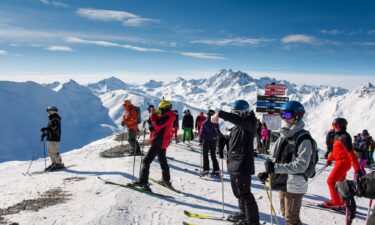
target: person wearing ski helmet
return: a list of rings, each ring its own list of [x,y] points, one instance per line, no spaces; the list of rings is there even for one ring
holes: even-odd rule
[[[369,138],[370,136],[367,129],[366,131],[366,129],[362,131],[361,136],[361,141],[359,144],[357,149],[358,163],[360,167],[360,169],[363,175],[367,174],[365,169],[368,159],[369,161],[369,151],[371,144],[371,139]],[[355,172],[354,177],[356,179],[357,179],[357,175]]]
[[[332,127],[335,131],[335,135],[332,152],[327,159],[326,166],[330,166],[334,160],[335,162],[334,166],[327,180],[328,185],[331,199],[327,201],[320,204],[321,207],[339,209],[344,208],[345,201],[341,199],[338,193],[335,189],[335,185],[337,182],[345,180],[347,173],[352,165],[359,179],[363,175],[355,155],[351,137],[346,131],[348,123],[346,119],[342,118],[335,118],[332,123]]]
[[[264,184],[270,173],[273,187],[279,190],[280,204],[280,209],[285,220],[285,225],[302,225],[300,218],[300,211],[302,203],[302,199],[308,188],[307,178],[305,173],[309,166],[313,155],[313,145],[310,133],[304,129],[305,124],[302,120],[305,113],[305,109],[301,103],[297,101],[288,101],[282,106],[280,115],[282,119],[282,126],[279,131],[280,135],[271,151],[272,158],[273,160],[270,159],[265,161],[265,172],[257,174],[259,178]]]
[[[172,134],[173,124],[175,120],[175,113],[171,111],[172,105],[169,101],[163,100],[159,105],[157,111],[152,112],[151,117],[151,123],[155,130],[152,133],[151,141],[151,145],[148,151],[142,161],[142,163],[139,177],[139,181],[134,184],[138,185],[147,190],[151,190],[148,183],[150,169],[150,165],[157,155],[160,164],[162,172],[162,182],[167,186],[171,187],[169,166],[168,165],[166,155],[166,150],[171,142]]]
[[[123,104],[124,110],[125,112],[123,116],[123,120],[121,124],[123,126],[127,126],[128,130],[128,141],[133,150],[131,154],[142,155],[144,154],[141,152],[139,143],[137,139],[138,127],[138,122],[137,124],[138,118],[138,112],[136,108],[132,103],[130,100],[125,100]]]
[[[59,152],[59,146],[61,139],[61,118],[58,113],[58,110],[56,106],[50,106],[45,110],[48,114],[48,118],[49,120],[47,126],[40,129],[42,133],[41,140],[44,140],[45,136],[48,142],[48,153],[50,157],[52,162],[50,166],[49,166],[44,170],[49,171],[60,169],[65,167],[63,163]]]
[[[220,118],[235,125],[231,130],[229,144],[229,151],[227,157],[227,164],[228,172],[230,175],[231,185],[233,193],[238,200],[240,212],[229,216],[228,219],[232,221],[236,221],[236,225],[259,225],[259,209],[253,194],[251,192],[251,177],[255,172],[253,143],[256,132],[257,119],[254,113],[250,108],[248,102],[244,100],[237,100],[232,103],[231,112],[220,111],[211,117],[211,121],[214,123],[218,123],[219,118]]]

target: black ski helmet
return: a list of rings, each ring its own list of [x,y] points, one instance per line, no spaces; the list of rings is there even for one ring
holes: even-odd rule
[[[337,126],[340,131],[346,131],[347,125],[348,123],[346,119],[342,118],[337,118],[333,120],[332,125],[333,126]]]
[[[47,112],[51,111],[58,112],[58,110],[56,106],[48,106],[46,110],[46,112]]]

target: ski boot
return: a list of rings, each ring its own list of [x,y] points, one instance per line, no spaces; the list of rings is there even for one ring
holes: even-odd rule
[[[132,182],[133,185],[141,188],[147,191],[152,192],[151,188],[150,187],[149,183],[134,182],[133,184]]]
[[[54,163],[52,164],[45,169],[45,171],[54,171],[65,168],[64,164],[60,163]]]
[[[211,173],[211,177],[216,178],[221,178],[221,174],[220,171],[214,171]]]
[[[235,222],[239,222],[241,220],[245,220],[246,218],[245,214],[241,212],[239,212],[228,216],[227,219],[228,221]]]
[[[200,177],[210,177],[210,172],[208,171],[201,171],[199,174]]]

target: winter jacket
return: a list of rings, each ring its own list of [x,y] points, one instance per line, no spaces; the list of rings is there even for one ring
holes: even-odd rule
[[[179,114],[177,113],[175,113],[175,119],[173,124],[173,128],[178,129],[179,127]]]
[[[133,105],[131,104],[130,104],[126,106],[124,105],[125,112],[123,116],[123,122],[128,128],[130,130],[134,132],[137,132],[138,128],[138,124],[137,122],[138,120],[138,116],[137,111]]]
[[[200,143],[201,141],[205,141],[216,142],[218,139],[218,135],[219,125],[211,122],[211,118],[209,115],[208,117],[202,124],[200,131]]]
[[[336,165],[334,166],[338,166],[342,165],[344,167],[348,167],[353,166],[354,170],[360,170],[359,165],[355,155],[350,135],[345,131],[338,131],[340,132],[336,132],[332,153],[331,154],[328,158],[329,161],[335,161]]]
[[[172,111],[168,110],[169,111],[163,112],[160,116],[157,112],[152,113],[151,118],[152,126],[153,126],[155,130],[151,133],[151,143],[152,147],[154,147],[162,149],[167,149],[171,141],[172,135],[173,124],[176,116]]]
[[[335,131],[332,129],[327,133],[326,138],[326,145],[327,151],[331,152],[333,148],[334,139],[335,135]]]
[[[196,117],[195,128],[196,129],[200,129],[203,122],[207,119],[203,114],[202,112],[200,115]]]
[[[194,120],[192,115],[190,114],[186,115],[184,115],[182,123],[182,129],[186,128],[190,128],[193,129],[194,127]]]
[[[275,162],[276,162],[274,167],[276,176],[278,174],[288,174],[286,184],[280,184],[279,188],[281,191],[285,191],[289,193],[296,193],[303,194],[307,192],[307,188],[308,186],[307,181],[302,173],[304,173],[308,167],[310,162],[311,155],[313,151],[311,141],[308,139],[304,139],[298,147],[297,152],[297,157],[294,153],[290,162],[278,162],[278,153],[286,153],[283,151],[287,151],[287,147],[288,145],[286,139],[291,137],[299,131],[303,129],[305,125],[303,121],[299,121],[292,125],[286,124],[281,127],[279,131],[280,135],[271,151],[271,154]]]
[[[268,140],[269,134],[269,132],[267,128],[262,128],[261,133],[261,139],[264,141]]]
[[[52,114],[51,114],[47,117],[49,117],[49,121],[47,127],[42,128],[41,130],[43,133],[43,135],[47,137],[47,141],[53,141],[60,142],[61,138],[61,117],[56,113]]]
[[[255,173],[254,158],[254,154],[253,143],[256,132],[256,126],[257,120],[253,111],[246,113],[240,115],[219,110],[218,114],[219,118],[221,118],[234,124],[234,126],[231,130],[229,142],[229,150],[228,154],[227,163],[228,172],[232,175],[252,175]]]
[[[371,144],[371,140],[367,137],[362,137],[361,142],[358,147],[357,151],[358,155],[358,158],[364,160],[368,160],[369,156],[369,151]]]

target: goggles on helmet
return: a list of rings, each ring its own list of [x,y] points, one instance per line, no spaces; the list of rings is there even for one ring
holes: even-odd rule
[[[291,120],[289,119],[295,118],[295,113],[290,111],[281,111],[280,115],[282,119]]]

